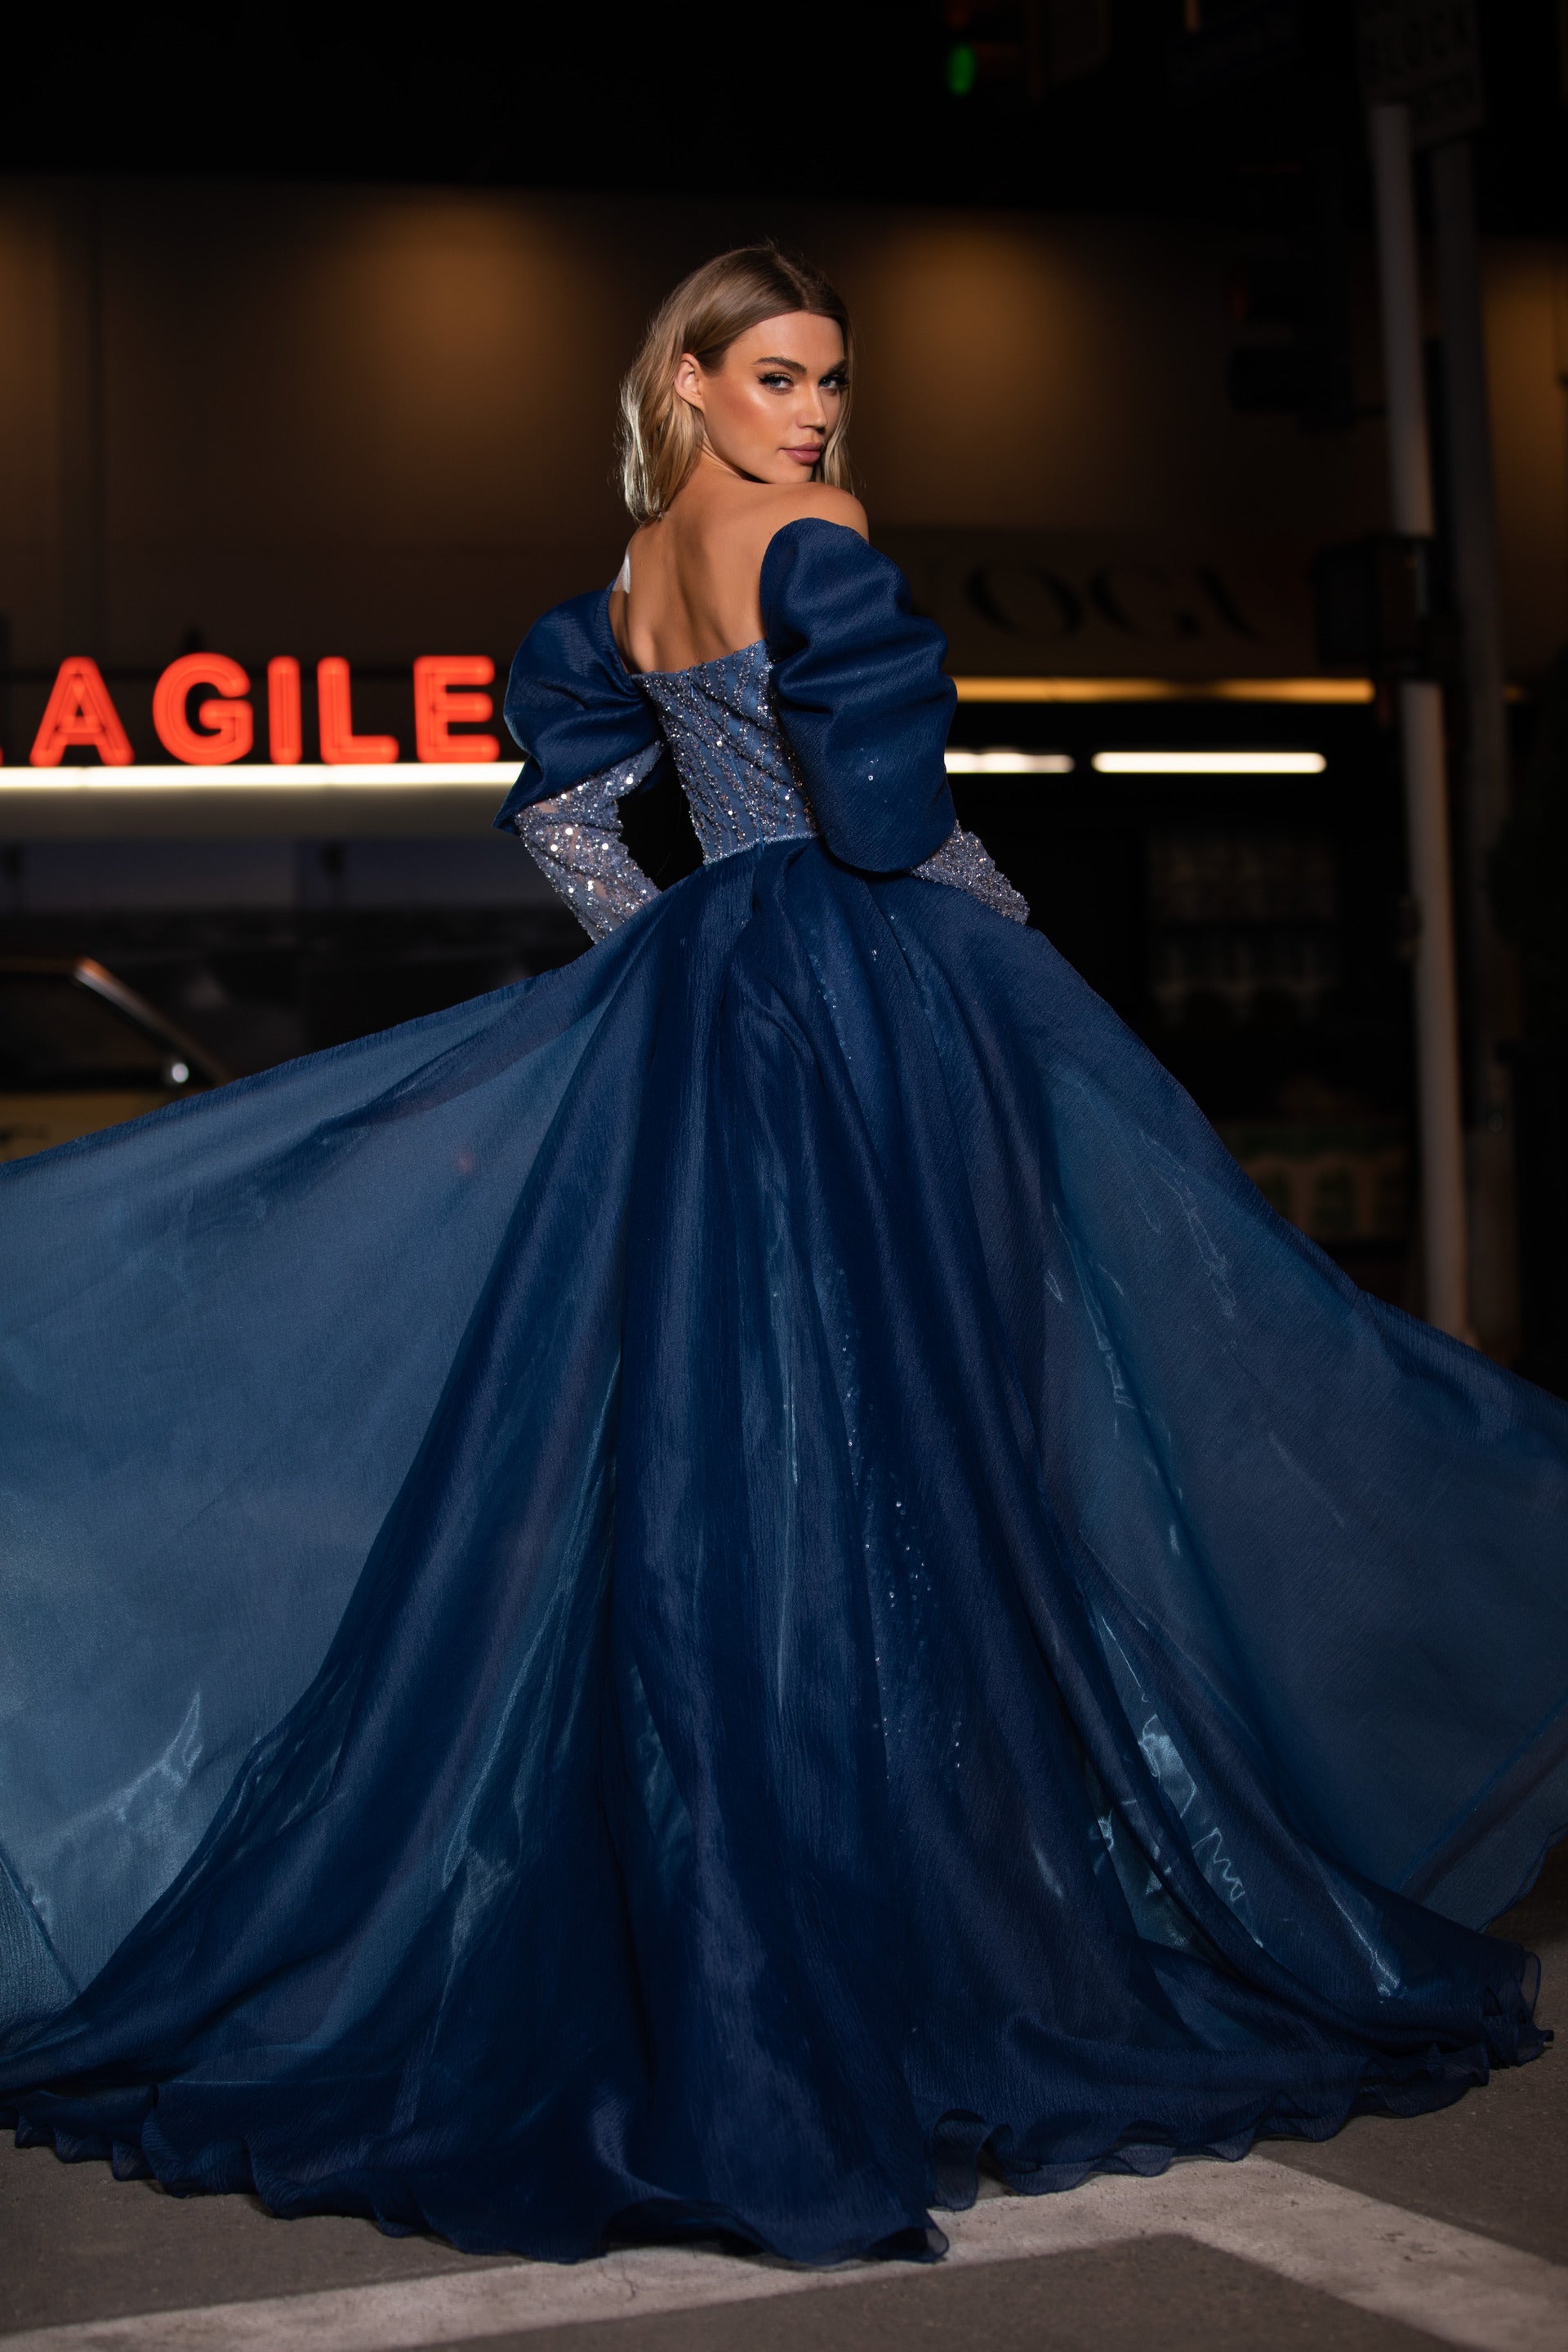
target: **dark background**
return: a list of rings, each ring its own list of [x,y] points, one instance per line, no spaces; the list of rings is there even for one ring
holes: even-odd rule
[[[853,0],[819,15],[742,6],[449,8],[416,23],[371,13],[294,8],[202,16],[163,9],[13,22],[0,100],[0,149],[12,171],[171,173],[766,195],[1225,217],[1235,205],[1237,166],[1280,163],[1325,144],[1359,162],[1362,148],[1352,0],[1113,1],[1105,64],[1071,79],[1031,92],[1028,59],[1028,11],[1021,6]],[[1479,216],[1487,232],[1546,232],[1568,224],[1563,141],[1561,32],[1555,0],[1513,0],[1479,11],[1489,119],[1477,148]],[[952,50],[963,45],[981,58],[976,86],[961,100],[949,88]]]
[[[753,8],[449,10],[419,24],[304,9],[196,20],[172,10],[95,21],[36,19],[12,31],[0,97],[0,150],[12,174],[105,194],[143,183],[234,184],[279,200],[324,186],[538,191],[597,205],[623,201],[626,255],[656,235],[637,199],[730,201],[748,225],[791,208],[941,207],[972,215],[1174,224],[1232,241],[1237,337],[1253,336],[1302,449],[1362,447],[1380,394],[1365,355],[1370,202],[1352,8],[1345,0],[1111,0],[1109,7],[962,5],[848,5],[813,21]],[[959,783],[960,808],[1033,901],[1036,921],[1154,1047],[1227,1133],[1387,1130],[1408,1154],[1411,1071],[1398,751],[1386,695],[1370,709],[1312,713],[1171,707],[962,708],[954,742],[1061,749],[1079,761],[1071,777]],[[363,844],[300,841],[291,907],[261,913],[189,903],[44,909],[20,887],[31,848],[0,845],[0,892],[17,882],[6,938],[15,948],[100,957],[241,1069],[349,1036],[562,961],[584,945],[571,918],[515,880],[441,903],[398,904],[390,851],[374,890]],[[1552,0],[1514,0],[1480,16],[1488,118],[1473,142],[1479,221],[1490,239],[1557,240],[1568,231],[1563,15]],[[1104,742],[1311,742],[1331,753],[1328,781],[1279,787],[1089,782],[1085,762]],[[1568,914],[1568,888],[1552,898],[1554,811],[1568,794],[1542,751],[1544,664],[1516,673],[1510,715],[1534,852],[1514,853],[1539,935]],[[662,882],[688,869],[696,854],[677,793],[668,782],[628,814],[632,844]],[[1360,1279],[1415,1307],[1413,1190],[1398,1233],[1339,1249]],[[1264,877],[1245,906],[1233,888],[1173,914],[1169,875],[1228,845]],[[1527,945],[1520,1038],[1550,1063],[1568,1029]],[[1547,1117],[1525,1178],[1548,1197],[1564,1171]],[[354,654],[372,726],[401,670]],[[1290,896],[1291,864],[1330,875],[1318,898]],[[205,288],[192,281],[185,299],[199,321]]]

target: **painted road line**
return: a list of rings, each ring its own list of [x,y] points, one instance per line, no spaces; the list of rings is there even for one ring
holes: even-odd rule
[[[1066,2196],[986,2198],[966,2214],[942,2218],[952,2242],[948,2267],[1047,2257],[1152,2236],[1182,2235],[1473,2352],[1560,2352],[1568,2323],[1568,2270],[1506,2245],[1256,2157],[1240,2165],[1183,2164],[1157,2180],[1105,2176]],[[922,2274],[904,2264],[852,2264],[826,2273],[680,2248],[651,2248],[565,2268],[529,2263],[365,2286],[77,2323],[0,2336],[0,2352],[404,2352],[579,2322],[627,2318],[877,2282],[911,2281]]]
[[[1568,2268],[1287,2167],[1256,2158],[1234,2168],[1185,2165],[1156,2185],[1171,2197],[1169,2229],[1342,2301],[1479,2352],[1559,2352],[1568,2334]],[[1124,2176],[1096,2183],[1108,2218],[1120,2209],[1130,2222],[1140,2183]],[[1141,2217],[1136,2234],[1146,2235],[1157,2225]]]

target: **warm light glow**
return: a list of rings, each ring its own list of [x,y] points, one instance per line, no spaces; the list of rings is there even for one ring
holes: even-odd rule
[[[1147,677],[958,677],[953,680],[960,702],[1087,703],[1188,700],[1364,706],[1373,702],[1376,692],[1372,679],[1342,677],[1230,678],[1194,682]]]
[[[978,751],[949,749],[944,757],[949,774],[993,774],[1070,773],[1075,763],[1071,756],[1064,753],[1030,753],[1013,749],[1001,748]]]
[[[57,768],[67,747],[85,746],[95,750],[105,764],[122,769],[133,761],[133,751],[95,660],[78,656],[62,661],[28,759],[34,768]]]
[[[1299,750],[1211,751],[1100,751],[1093,755],[1091,765],[1099,772],[1108,774],[1228,775],[1281,774],[1321,774],[1328,762],[1321,752]]]
[[[395,737],[381,735],[356,736],[353,730],[351,671],[347,659],[329,656],[317,664],[320,747],[322,762],[334,766],[393,763],[398,761],[399,746]]]
[[[413,667],[416,757],[422,762],[449,761],[456,758],[475,761],[500,759],[500,741],[492,734],[452,736],[452,725],[482,723],[492,716],[492,698],[486,692],[460,690],[488,687],[494,679],[495,664],[489,656],[417,657]]]
[[[303,747],[300,664],[291,656],[276,656],[268,665],[268,741],[270,761],[282,764],[298,764],[301,759]]]
[[[47,790],[53,792],[202,789],[228,795],[237,791],[318,790],[323,787],[377,788],[482,786],[496,791],[498,803],[515,773],[510,763],[455,761],[443,763],[381,762],[279,765],[257,763],[236,768],[221,781],[184,765],[147,764],[117,766],[113,771],[84,767],[58,768],[47,775],[24,771],[0,772],[0,808],[8,792]]]
[[[152,707],[153,727],[164,748],[182,762],[201,766],[225,765],[245,757],[254,741],[254,718],[248,700],[249,677],[238,664],[224,655],[203,652],[180,656],[164,670],[154,688]],[[203,701],[196,713],[197,727],[191,726],[187,707],[191,692],[203,685],[216,688],[218,698]]]

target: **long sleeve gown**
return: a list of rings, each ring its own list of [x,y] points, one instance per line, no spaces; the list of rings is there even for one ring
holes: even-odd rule
[[[952,691],[897,571],[851,533],[814,520],[780,531],[763,562],[762,641],[677,675],[628,676],[598,593],[549,614],[521,648],[507,706],[527,759],[504,812],[600,942],[568,968],[0,1170],[0,2110],[20,2135],[190,2190],[253,2188],[278,2212],[356,2211],[470,2247],[571,2259],[638,2234],[721,2231],[800,2260],[941,2249],[931,2211],[969,2199],[983,2151],[1022,2190],[1335,2128],[1355,2109],[1428,2109],[1541,2047],[1530,1957],[1483,1933],[1568,1821],[1568,1409],[1366,1295],[1268,1208],[1176,1084],[1035,930],[977,843],[955,833],[942,763]],[[615,807],[673,757],[708,862],[659,895],[626,856]]]

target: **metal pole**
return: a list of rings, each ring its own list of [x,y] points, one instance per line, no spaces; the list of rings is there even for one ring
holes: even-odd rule
[[[1455,141],[1432,151],[1431,173],[1447,412],[1447,475],[1466,704],[1459,833],[1468,1003],[1465,1041],[1469,1123],[1466,1151],[1470,1182],[1471,1306],[1482,1345],[1508,1355],[1518,1339],[1519,1303],[1510,1095],[1496,1049],[1519,1024],[1518,966],[1493,927],[1486,887],[1486,862],[1508,811],[1509,765],[1500,577],[1481,282],[1468,141]]]
[[[1399,689],[1411,891],[1419,918],[1414,975],[1426,1318],[1456,1336],[1468,1336],[1468,1271],[1453,921],[1441,689],[1434,681],[1405,680]],[[1408,115],[1404,104],[1371,108],[1393,523],[1399,534],[1429,539],[1435,527],[1424,393],[1419,276]]]

